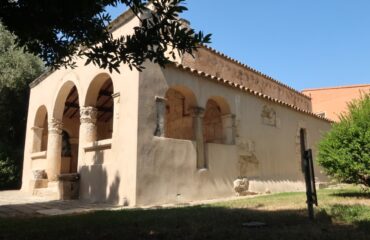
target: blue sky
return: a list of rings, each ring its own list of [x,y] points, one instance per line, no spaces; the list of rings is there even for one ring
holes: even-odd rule
[[[370,0],[246,0],[231,0],[227,1],[215,0],[187,0],[186,5],[189,9],[182,17],[190,21],[192,27],[207,33],[212,33],[212,42],[210,46],[266,74],[299,90],[310,88],[345,85],[370,83]],[[110,8],[109,12],[115,17],[123,11],[122,6],[115,9]]]

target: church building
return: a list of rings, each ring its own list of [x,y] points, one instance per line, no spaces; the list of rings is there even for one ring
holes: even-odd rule
[[[42,75],[31,84],[24,158],[22,189],[37,195],[61,199],[75,198],[96,202],[107,202],[121,205],[136,206],[170,203],[178,203],[255,193],[290,191],[301,191],[305,189],[304,176],[302,171],[300,133],[304,129],[306,145],[316,153],[318,141],[331,126],[331,121],[312,113],[311,98],[276,80],[204,45],[194,55],[179,56],[164,68],[150,62],[145,63],[143,71],[131,70],[126,64],[119,67],[120,73],[107,71],[91,64],[86,66],[84,59],[78,60],[76,68],[51,71]],[[140,21],[127,11],[112,23],[113,36],[129,35]],[[234,182],[240,178],[245,185],[243,192],[235,191]],[[328,180],[315,164],[317,182]]]

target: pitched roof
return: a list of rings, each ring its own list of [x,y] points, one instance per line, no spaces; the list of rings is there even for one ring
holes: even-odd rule
[[[288,89],[289,90],[294,92],[295,93],[308,99],[312,99],[310,97],[295,89],[286,84],[283,83],[275,79],[270,76],[263,73],[243,63],[235,59],[234,59],[227,55],[211,47],[206,45],[203,45],[201,46],[212,52],[244,68],[245,68],[250,71],[276,83],[281,86]]]
[[[194,74],[198,76],[207,78],[207,79],[223,85],[237,89],[241,91],[255,96],[272,102],[291,109],[298,112],[306,114],[319,119],[322,120],[326,121],[330,123],[333,123],[333,121],[327,118],[318,115],[314,113],[300,108],[292,104],[289,104],[285,102],[264,94],[246,87],[242,85],[226,79],[214,76],[208,73],[201,71],[185,66],[184,65],[175,63],[176,64],[172,64],[177,68],[188,72]]]

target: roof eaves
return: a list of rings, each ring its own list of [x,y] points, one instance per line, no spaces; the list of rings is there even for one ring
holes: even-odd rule
[[[308,99],[312,99],[310,97],[291,87],[269,76],[247,65],[237,60],[232,58],[221,52],[209,46],[202,44],[201,46],[222,57],[245,68],[249,70],[276,83],[283,87],[296,93]]]
[[[250,94],[267,100],[292,109],[298,112],[306,114],[325,121],[331,123],[335,122],[329,119],[318,115],[314,113],[300,108],[296,106],[277,99],[259,92],[246,87],[242,85],[222,78],[214,76],[208,73],[191,68],[187,66],[182,65],[182,64],[175,63],[172,65],[174,65],[178,68],[197,75],[203,77],[207,78],[220,84],[237,89]]]
[[[28,87],[33,88],[43,81],[43,80],[49,76],[54,72],[56,71],[54,70],[48,69],[50,70],[47,70],[39,76],[28,85],[30,86]]]

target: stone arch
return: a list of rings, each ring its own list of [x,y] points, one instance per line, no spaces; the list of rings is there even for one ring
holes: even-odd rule
[[[78,164],[79,139],[80,117],[80,89],[77,81],[68,74],[66,77],[70,76],[69,80],[64,81],[59,88],[53,106],[51,119],[49,119],[49,124],[48,128],[49,134],[48,138],[49,138],[47,158],[48,158],[48,165],[47,172],[49,180],[55,180],[59,174],[76,173]],[[68,148],[69,154],[65,154],[65,138],[62,138],[67,131],[69,136],[68,144],[69,144]],[[73,139],[73,142],[69,141]]]
[[[180,139],[194,140],[195,138],[193,123],[193,110],[197,105],[196,97],[192,91],[186,87],[177,85],[178,86],[173,86],[168,89],[165,96],[166,98],[166,103],[165,126],[165,137],[171,138]]]
[[[101,73],[96,76],[93,79],[90,83],[86,93],[84,104],[84,106],[89,106],[96,107],[97,101],[98,96],[99,98],[99,93],[101,89],[106,82],[107,81],[111,81],[113,91],[112,89],[113,94],[114,92],[114,86],[113,81],[110,75],[106,73]]]
[[[35,116],[34,123],[32,128],[33,132],[33,137],[32,152],[39,152],[46,151],[47,147],[48,133],[48,116],[47,109],[44,104],[37,109]]]
[[[96,109],[96,140],[111,139],[113,134],[114,108],[114,98],[113,100],[114,86],[113,81],[110,75],[106,73],[100,73],[92,80],[87,90],[85,99],[84,104],[85,107],[91,107],[92,109]]]
[[[56,99],[54,100],[54,104],[52,118],[62,121],[63,116],[64,112],[65,103],[72,90],[74,90],[74,87],[77,93],[78,99],[78,105],[80,105],[80,99],[79,97],[81,92],[78,86],[79,85],[74,82],[76,81],[68,80],[64,82],[61,85],[58,90]]]
[[[220,143],[227,143],[233,140],[227,140],[232,136],[228,136],[228,129],[233,127],[234,123],[233,122],[234,117],[231,114],[229,105],[226,100],[222,97],[218,96],[214,96],[209,98],[207,102],[203,119],[203,138],[205,142]]]

